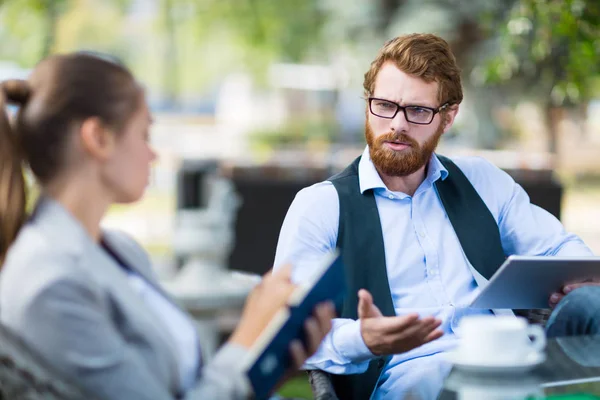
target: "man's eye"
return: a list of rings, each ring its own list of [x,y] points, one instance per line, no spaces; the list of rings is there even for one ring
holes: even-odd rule
[[[387,108],[391,109],[396,107],[395,106],[393,103],[385,102],[377,102],[376,105],[378,107],[383,108]]]
[[[415,114],[425,114],[430,112],[431,111],[425,108],[419,107],[411,107],[410,110],[412,112]]]

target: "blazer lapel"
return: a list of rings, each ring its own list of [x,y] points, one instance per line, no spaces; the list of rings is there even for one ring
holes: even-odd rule
[[[80,265],[84,268],[102,284],[106,286],[111,294],[125,311],[129,323],[133,324],[135,329],[141,332],[146,336],[152,335],[156,343],[162,343],[163,349],[161,353],[168,364],[171,376],[169,383],[173,392],[179,391],[179,373],[176,347],[174,341],[162,319],[157,317],[139,295],[134,291],[129,282],[128,272],[106,251],[98,244],[92,240],[81,224],[63,207],[58,203],[50,199],[45,198],[40,200],[32,216],[35,221],[60,248],[80,258]],[[158,289],[153,280],[143,269],[135,266],[137,258],[132,256],[115,240],[111,240],[112,249],[136,272]]]
[[[137,244],[133,250],[128,244],[129,240],[119,240],[119,237],[113,232],[105,232],[103,239],[104,244],[109,247],[111,251],[115,253],[121,262],[144,278],[148,283],[168,301],[172,303],[174,307],[178,308],[182,313],[187,315],[187,311],[182,307],[160,286],[151,272],[151,266],[146,254],[139,254],[139,249]],[[198,348],[200,352],[200,356],[201,360],[198,367],[198,377],[200,374],[202,359],[202,353],[200,349],[200,343],[198,337]],[[176,351],[172,354],[178,354]]]
[[[169,294],[160,286],[152,272],[152,267],[146,253],[138,254],[140,250],[137,245],[134,249],[133,247],[119,237],[121,236],[114,233],[115,232],[103,231],[103,241],[105,245],[109,247],[111,251],[115,253],[122,263],[146,280],[153,288],[178,307]]]

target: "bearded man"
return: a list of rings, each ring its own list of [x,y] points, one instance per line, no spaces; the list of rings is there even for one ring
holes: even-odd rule
[[[508,255],[589,256],[593,253],[577,236],[567,233],[555,217],[531,203],[525,191],[507,174],[484,159],[473,157],[450,159],[434,153],[440,139],[453,125],[463,97],[459,67],[446,41],[432,34],[412,34],[392,39],[381,49],[365,76],[366,117],[365,132],[367,146],[362,155],[338,175],[300,191],[291,205],[282,227],[276,253],[275,265],[294,264],[294,280],[300,282],[310,276],[314,259],[334,248],[341,248],[349,291],[344,305],[317,353],[307,361],[307,368],[324,370],[332,374],[335,389],[340,399],[398,399],[420,386],[419,398],[434,398],[449,367],[442,361],[443,353],[457,345],[456,327],[462,317],[472,314],[512,314],[511,310],[478,310],[467,307]],[[599,307],[582,307],[580,302],[600,297],[597,286],[582,288],[577,284],[551,296],[550,306],[557,306],[546,329],[549,335],[598,333]],[[560,302],[567,292],[573,301]]]

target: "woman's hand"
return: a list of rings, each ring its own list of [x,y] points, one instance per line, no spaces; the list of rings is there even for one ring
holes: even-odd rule
[[[291,294],[296,287],[291,281],[291,266],[285,266],[272,273],[268,272],[250,294],[245,305],[240,322],[231,337],[230,342],[250,348],[277,312],[287,306],[287,302]],[[331,320],[334,316],[335,311],[332,304],[326,303],[317,306],[313,315],[305,323],[305,330],[308,346],[305,350],[300,343],[292,342],[290,346],[290,350],[295,363],[301,365],[307,357],[314,353],[325,335],[331,328]]]
[[[304,326],[307,345],[306,349],[299,340],[292,341],[290,345],[290,352],[294,363],[295,369],[299,369],[304,364],[305,360],[317,351],[323,339],[331,329],[331,321],[335,316],[335,308],[331,302],[326,302],[318,305],[315,309],[312,316],[306,320]]]
[[[270,271],[264,275],[263,279],[252,291],[248,297],[242,314],[240,322],[230,338],[231,342],[250,348],[276,313],[284,307],[296,286],[291,281],[291,266],[286,266],[272,273]]]
[[[307,342],[306,349],[299,340],[292,341],[289,348],[293,363],[291,368],[287,371],[283,378],[279,381],[273,391],[277,390],[301,368],[308,357],[315,353],[326,334],[331,330],[331,319],[335,317],[335,309],[331,301],[317,305],[312,316],[304,323],[305,335]]]
[[[291,266],[286,266],[273,273],[269,272],[265,275],[261,283],[257,285],[248,297],[240,322],[231,337],[230,342],[250,348],[277,312],[287,305],[287,301],[296,286],[291,281]],[[325,302],[316,306],[312,316],[305,321],[304,326],[306,342],[306,347],[299,340],[295,340],[290,343],[289,349],[293,364],[292,368],[280,384],[302,366],[307,358],[316,352],[324,337],[331,330],[331,321],[335,316],[335,308],[331,302]]]

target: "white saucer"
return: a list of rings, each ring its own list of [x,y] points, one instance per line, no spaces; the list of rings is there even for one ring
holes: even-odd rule
[[[446,352],[446,359],[453,364],[455,367],[468,372],[487,373],[519,373],[528,371],[540,365],[546,360],[546,356],[544,352],[537,352],[533,351],[522,360],[516,363],[514,362],[508,364],[491,359],[484,362],[480,360],[476,362],[467,359],[456,350]]]

